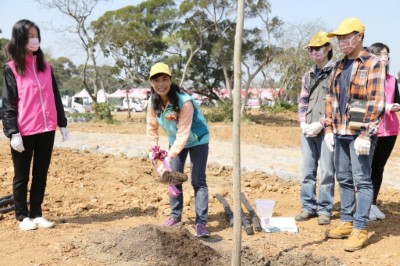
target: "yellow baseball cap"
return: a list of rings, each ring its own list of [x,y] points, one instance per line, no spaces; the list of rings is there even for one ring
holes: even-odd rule
[[[329,43],[331,42],[330,38],[327,37],[327,32],[321,31],[319,32],[317,32],[311,39],[309,43],[305,48],[312,47],[319,47],[323,46],[327,43]]]
[[[359,19],[355,18],[347,18],[342,21],[339,26],[335,31],[328,33],[327,37],[333,37],[339,35],[344,35],[357,31],[357,32],[364,33],[365,31],[365,27],[363,23]]]
[[[158,62],[160,63],[157,63],[151,67],[150,72],[149,78],[150,78],[155,75],[161,73],[166,74],[170,76],[172,75],[172,73],[168,65],[164,64],[166,63]]]

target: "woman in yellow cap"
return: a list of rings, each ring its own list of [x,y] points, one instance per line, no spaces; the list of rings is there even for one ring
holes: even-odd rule
[[[333,150],[328,147],[324,141],[325,104],[326,96],[329,86],[329,77],[334,64],[330,61],[333,55],[332,46],[326,32],[321,32],[315,33],[307,47],[310,57],[314,63],[310,70],[303,76],[302,83],[302,88],[299,103],[299,120],[302,131],[302,153],[303,157],[301,195],[302,211],[294,217],[298,221],[305,221],[318,215],[318,224],[322,225],[329,224],[333,207],[334,193],[334,173]],[[321,174],[318,201],[316,198],[316,185],[318,161],[320,162]]]
[[[205,227],[208,214],[208,189],[206,181],[206,167],[208,156],[209,131],[207,123],[196,102],[186,93],[182,91],[180,87],[173,83],[172,78],[172,74],[169,66],[163,63],[158,63],[153,65],[150,71],[151,96],[149,100],[147,116],[147,134],[151,141],[152,146],[158,146],[158,130],[159,126],[168,134],[169,148],[167,160],[170,164],[173,171],[183,172],[186,159],[188,154],[190,154],[191,166],[191,183],[195,192],[196,232],[196,237],[208,237],[209,233]],[[182,184],[176,184],[178,191],[177,195],[170,195],[170,200],[171,214],[168,220],[162,223],[162,226],[174,226],[181,225],[183,204]]]

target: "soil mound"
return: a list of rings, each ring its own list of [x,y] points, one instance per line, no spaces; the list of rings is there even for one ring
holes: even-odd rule
[[[110,255],[115,259],[117,254],[120,261],[142,263],[145,265],[223,265],[222,256],[217,252],[192,235],[188,230],[183,227],[166,228],[152,225],[143,225],[120,232],[110,231],[95,235],[92,240],[100,253],[106,253]]]

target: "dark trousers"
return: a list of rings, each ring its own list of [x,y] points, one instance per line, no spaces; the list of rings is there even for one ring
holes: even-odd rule
[[[51,159],[55,135],[55,131],[51,131],[44,133],[22,137],[25,150],[21,153],[12,149],[11,150],[12,157],[14,168],[13,191],[16,218],[20,221],[27,217],[35,218],[43,216],[41,207],[44,197],[48,171]],[[28,210],[27,197],[29,177],[32,159],[33,159],[32,170],[32,176],[29,201],[30,207],[30,211]]]
[[[372,204],[376,206],[377,199],[380,189],[382,183],[383,177],[384,168],[391,153],[394,147],[396,140],[397,136],[390,136],[386,137],[378,137],[377,144],[374,153],[372,164],[372,169],[371,176],[373,187],[374,194],[373,195],[373,200]]]

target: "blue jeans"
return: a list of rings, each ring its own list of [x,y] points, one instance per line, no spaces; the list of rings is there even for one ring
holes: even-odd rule
[[[183,149],[178,155],[178,156],[172,159],[171,164],[172,170],[184,173],[183,172],[185,163],[188,153],[190,154],[191,166],[191,183],[194,189],[195,193],[196,224],[206,224],[208,213],[208,189],[206,181],[206,170],[208,155],[209,145],[207,144],[197,146]],[[171,216],[180,219],[182,215],[183,203],[183,192],[177,198],[171,197],[170,198]],[[182,192],[182,185],[175,185]]]
[[[315,137],[305,137],[302,133],[302,155],[303,159],[302,166],[302,172],[303,178],[301,186],[301,193],[302,211],[310,213],[316,213],[331,216],[334,199],[335,173],[333,157],[333,152],[331,152],[324,141],[324,133],[323,131]],[[318,200],[316,200],[316,182],[317,176],[318,160],[320,163],[321,176],[319,186]]]
[[[373,197],[373,190],[371,178],[371,166],[374,150],[376,143],[376,137],[371,138],[371,146],[369,155],[357,155],[354,146],[355,138],[347,140],[345,139],[339,139],[335,134],[335,164],[337,179],[339,185],[341,204],[341,220],[344,222],[353,222],[353,227],[357,229],[366,229],[368,224],[370,209]]]

